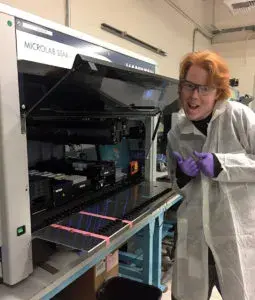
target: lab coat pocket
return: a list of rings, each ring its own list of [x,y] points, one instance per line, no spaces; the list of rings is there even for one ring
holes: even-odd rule
[[[180,259],[187,259],[187,241],[188,227],[188,223],[187,219],[183,218],[182,218],[178,220],[178,226],[177,237],[178,235],[177,244],[177,258]]]

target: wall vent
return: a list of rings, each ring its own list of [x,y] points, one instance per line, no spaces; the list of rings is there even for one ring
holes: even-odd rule
[[[228,7],[233,15],[241,14],[245,14],[249,13],[249,12],[254,10],[255,6],[255,1],[239,0],[224,0],[224,2]]]

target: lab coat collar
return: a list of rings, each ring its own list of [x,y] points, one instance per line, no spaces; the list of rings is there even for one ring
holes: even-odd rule
[[[181,124],[180,128],[181,134],[186,134],[203,135],[203,133],[197,129],[194,125],[186,116],[183,109],[181,109],[179,113],[179,120],[181,120],[180,124]],[[210,122],[211,122],[217,118],[222,114],[223,114],[226,109],[227,103],[227,101],[217,101],[215,105],[215,106],[212,118]]]
[[[180,126],[180,130],[181,134],[188,134],[203,135],[193,124],[186,116],[183,109],[181,109],[181,111],[179,113]]]
[[[213,114],[212,119],[211,121],[215,120],[217,118],[225,112],[227,106],[227,102],[229,101],[225,100],[222,100],[224,101],[219,100],[221,101],[217,101],[215,105]]]

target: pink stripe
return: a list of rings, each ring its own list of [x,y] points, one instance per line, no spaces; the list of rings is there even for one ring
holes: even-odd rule
[[[124,223],[129,225],[131,229],[133,226],[133,222],[131,221],[126,220],[122,220],[117,218],[106,216],[101,215],[88,212],[82,211],[80,211],[80,214],[91,216],[92,216],[104,219],[113,221],[117,221],[118,220],[123,222]]]
[[[85,215],[92,216],[108,220],[112,221],[116,221],[117,219],[113,217],[110,217],[101,215],[88,212],[82,211],[81,211],[78,213]]]
[[[93,237],[107,241],[106,242],[107,247],[110,243],[110,238],[102,235],[100,235],[93,233],[77,229],[70,227],[65,226],[57,224],[51,224],[50,226],[54,228],[55,228],[67,231],[73,233],[81,234],[81,235]]]
[[[131,221],[126,220],[122,220],[122,222],[129,225],[131,229],[133,226],[133,222]]]

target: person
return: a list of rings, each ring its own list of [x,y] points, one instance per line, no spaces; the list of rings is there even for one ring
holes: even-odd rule
[[[214,285],[218,288],[224,300],[255,300],[255,143],[255,114],[251,109],[240,103],[226,100],[230,97],[229,76],[229,70],[223,59],[216,53],[209,51],[201,51],[188,54],[180,64],[180,73],[179,92],[181,107],[176,126],[169,131],[167,148],[169,175],[174,187],[183,195],[183,201],[177,212],[177,242],[173,272],[172,293],[172,300],[202,300],[209,299]]]

